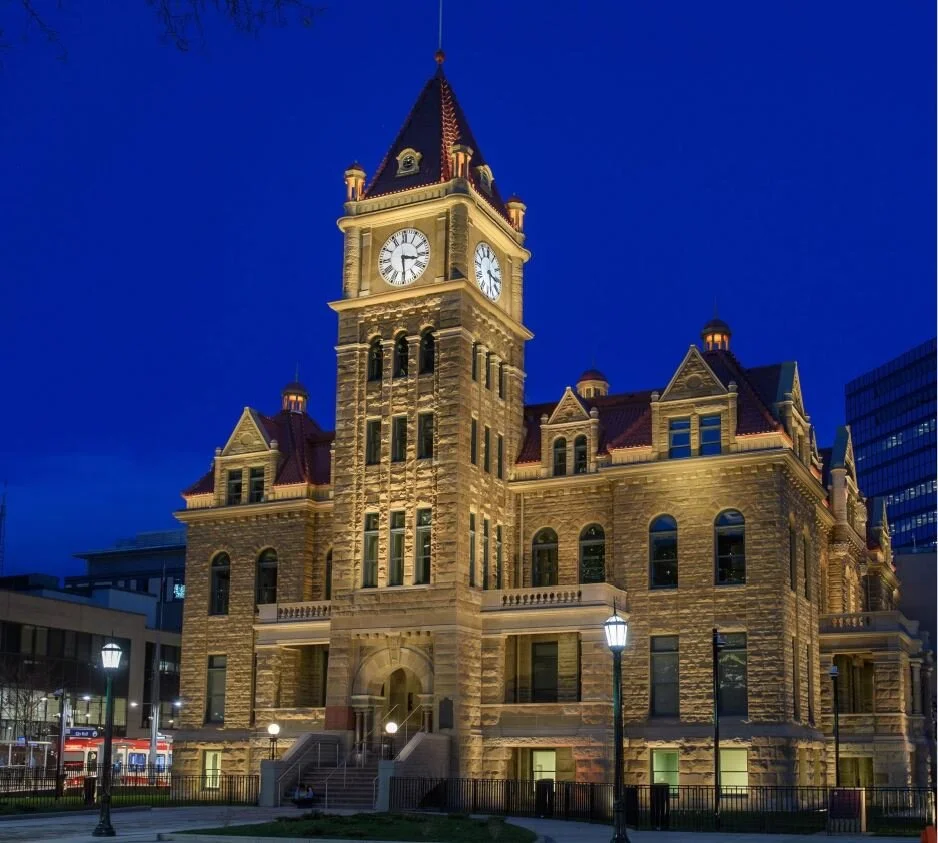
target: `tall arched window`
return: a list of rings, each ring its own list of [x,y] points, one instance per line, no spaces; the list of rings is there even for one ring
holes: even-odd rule
[[[574,474],[586,473],[588,469],[587,437],[583,435],[575,437],[574,444]]]
[[[544,528],[535,535],[532,544],[532,587],[542,587],[556,585],[558,581],[558,541],[556,532],[550,528]]]
[[[810,557],[811,551],[810,538],[805,534],[802,539],[803,549],[803,592],[806,599],[811,600],[810,575]]]
[[[210,615],[228,615],[230,585],[230,576],[231,564],[229,554],[221,552],[214,557],[211,564],[210,602]]]
[[[584,583],[605,582],[605,538],[604,529],[598,524],[591,524],[581,531],[579,542],[579,582]]]
[[[562,476],[566,475],[566,466],[567,462],[566,457],[567,444],[565,438],[562,437],[555,440],[553,444],[553,476]]]
[[[369,346],[368,357],[368,381],[380,381],[383,377],[383,343],[381,337],[375,337],[371,342]]]
[[[409,343],[406,334],[402,333],[396,337],[394,347],[394,360],[393,377],[402,377],[408,374]]]
[[[649,529],[650,575],[650,585],[651,589],[674,588],[678,587],[678,549],[677,524],[674,518],[668,515],[661,515],[652,522]]]
[[[421,336],[419,351],[419,373],[424,374],[433,372],[435,368],[435,339],[434,332],[430,329],[426,329]]]
[[[331,600],[332,594],[332,562],[333,552],[330,548],[326,555],[325,562],[324,585],[324,600]]]
[[[715,521],[715,580],[717,584],[744,584],[746,580],[745,549],[745,519],[739,511],[730,509],[719,514]]]
[[[256,601],[258,605],[277,602],[277,574],[278,560],[276,551],[269,548],[260,553],[257,561],[256,584]]]

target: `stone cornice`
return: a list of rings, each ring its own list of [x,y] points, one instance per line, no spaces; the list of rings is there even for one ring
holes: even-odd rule
[[[274,515],[293,514],[302,514],[329,511],[333,508],[333,500],[318,501],[307,498],[290,499],[269,501],[262,503],[180,510],[174,513],[175,518],[185,524],[207,521],[234,521],[250,518],[261,518]]]

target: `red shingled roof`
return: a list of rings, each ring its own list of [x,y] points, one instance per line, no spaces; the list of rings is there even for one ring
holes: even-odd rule
[[[334,432],[322,430],[311,417],[304,413],[283,411],[273,416],[256,415],[269,440],[276,439],[282,457],[274,484],[281,485],[306,482],[316,486],[330,483],[331,461],[330,446],[335,437]],[[198,481],[183,492],[183,496],[214,492],[214,467]]]
[[[450,164],[450,148],[457,143],[469,146],[473,151],[470,166],[469,180],[484,200],[507,220],[509,216],[494,180],[486,189],[480,182],[477,168],[488,164],[448,81],[440,66],[432,78],[427,82],[394,141],[364,192],[364,197],[369,198],[448,181],[453,177]],[[402,151],[409,148],[421,154],[418,170],[411,175],[398,175],[397,158]]]
[[[781,424],[771,414],[782,368],[781,363],[746,370],[729,351],[716,350],[703,353],[704,359],[725,387],[733,380],[737,385],[737,433],[741,435],[768,432],[779,429]],[[600,432],[599,453],[605,453],[617,449],[652,445],[651,414],[651,390],[580,400],[590,408],[595,407],[599,413]],[[541,458],[541,440],[540,419],[543,414],[550,416],[559,401],[526,406],[524,415],[525,438],[517,463],[539,462]]]

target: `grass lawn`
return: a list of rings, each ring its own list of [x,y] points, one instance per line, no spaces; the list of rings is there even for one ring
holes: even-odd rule
[[[502,818],[472,819],[463,815],[363,814],[347,816],[319,814],[315,812],[295,818],[283,818],[272,822],[195,831],[187,833],[261,837],[304,838],[317,837],[364,840],[413,841],[417,843],[529,843],[537,837],[533,832],[506,823]]]

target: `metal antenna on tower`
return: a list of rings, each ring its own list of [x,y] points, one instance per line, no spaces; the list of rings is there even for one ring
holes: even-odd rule
[[[443,40],[442,42],[443,28],[443,0],[439,0],[438,30],[438,51],[442,53],[443,47],[442,48]]]

